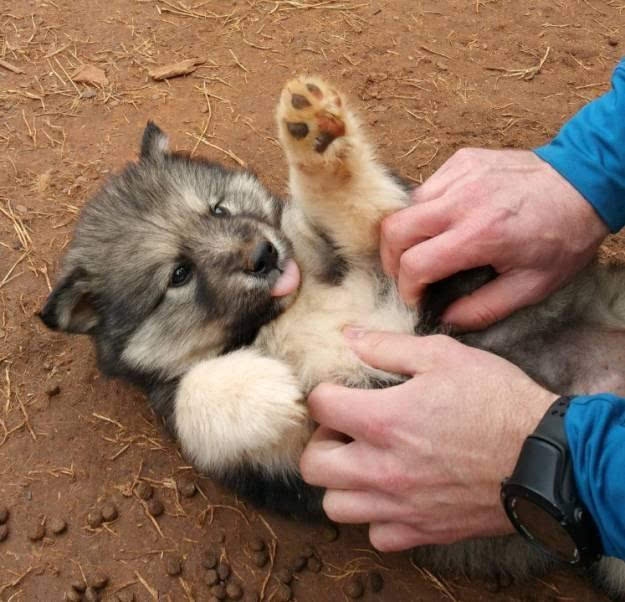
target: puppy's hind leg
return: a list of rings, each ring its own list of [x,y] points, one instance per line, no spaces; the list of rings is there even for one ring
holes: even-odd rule
[[[302,211],[315,228],[330,238],[340,249],[343,256],[355,260],[365,255],[376,256],[379,242],[379,224],[386,215],[405,206],[408,199],[408,192],[376,159],[373,147],[367,142],[363,128],[355,114],[350,110],[344,97],[331,86],[319,78],[304,76],[287,82],[282,92],[277,111],[280,138],[288,160],[290,192],[294,202]]]

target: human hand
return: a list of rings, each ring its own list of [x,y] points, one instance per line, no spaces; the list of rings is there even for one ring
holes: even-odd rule
[[[469,347],[443,335],[421,337],[350,329],[345,333],[353,349],[363,361],[379,369],[412,376],[407,382],[387,389],[363,390],[322,383],[308,397],[309,412],[320,425],[304,452],[300,464],[302,477],[311,484],[327,488],[323,502],[324,511],[333,521],[351,523],[370,523],[370,541],[380,551],[392,551],[429,543],[448,543],[465,538],[509,533],[513,530],[500,504],[499,493],[501,480],[511,474],[518,458],[523,441],[534,429],[556,396],[539,386],[519,369],[500,357]]]
[[[381,257],[385,271],[397,279],[401,296],[409,305],[419,301],[427,286],[463,270],[489,265],[500,275],[473,293],[450,304],[441,319],[463,330],[480,330],[522,307],[536,303],[565,284],[572,276],[589,262],[609,230],[591,206],[557,171],[530,151],[463,149],[455,154],[413,194],[413,205],[386,218],[381,226]]]

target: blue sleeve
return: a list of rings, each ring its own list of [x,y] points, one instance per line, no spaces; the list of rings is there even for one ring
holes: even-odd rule
[[[581,396],[573,399],[565,417],[565,429],[572,456],[576,485],[581,499],[598,526],[604,548],[605,555],[617,557],[625,560],[625,399],[609,394],[601,394],[592,396]]]
[[[612,232],[616,232],[625,226],[625,59],[621,59],[612,76],[612,90],[582,108],[570,121],[565,124],[552,142],[535,150],[535,154],[548,163],[576,188],[593,207]]]

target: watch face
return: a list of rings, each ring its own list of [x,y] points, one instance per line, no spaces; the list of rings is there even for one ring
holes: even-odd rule
[[[547,552],[561,560],[568,563],[576,563],[579,559],[579,552],[570,534],[565,530],[557,519],[538,505],[527,499],[520,497],[512,497],[509,501],[509,507],[518,528],[522,530],[529,540],[543,548]]]

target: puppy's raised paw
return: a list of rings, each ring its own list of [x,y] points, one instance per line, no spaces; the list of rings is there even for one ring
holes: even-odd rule
[[[282,92],[278,110],[278,119],[282,135],[283,143],[286,147],[301,146],[300,150],[311,150],[316,153],[323,154],[336,139],[346,135],[346,128],[344,110],[344,103],[339,93],[321,79],[307,76],[302,76],[287,83]]]

